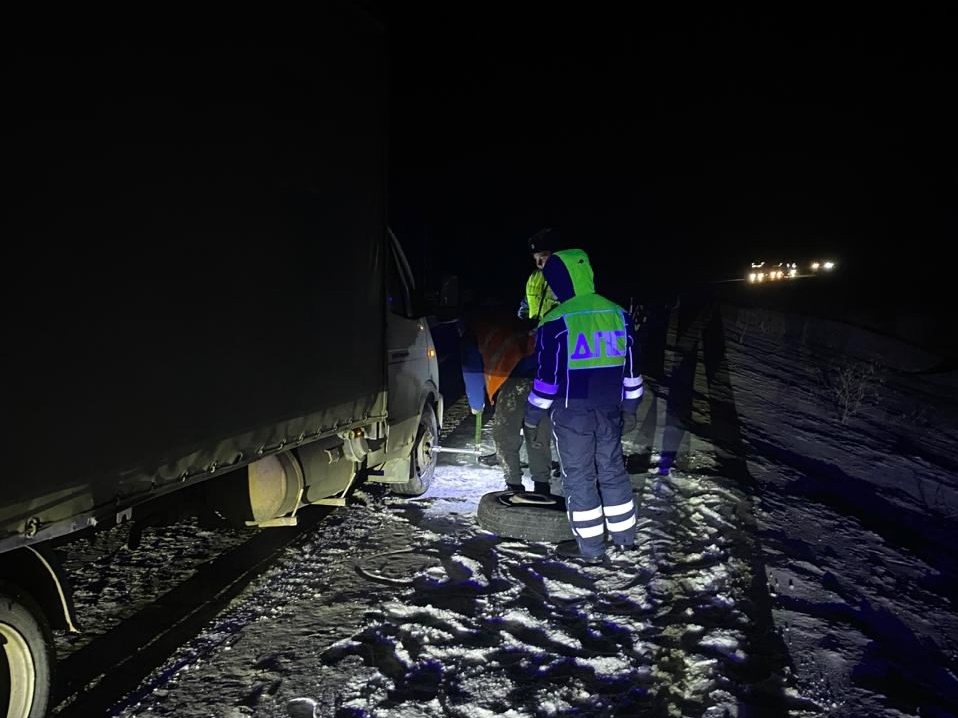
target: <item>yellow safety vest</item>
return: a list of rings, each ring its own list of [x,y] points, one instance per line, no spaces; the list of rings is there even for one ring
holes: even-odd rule
[[[528,277],[526,288],[526,297],[529,309],[529,318],[538,321],[559,303],[554,293],[547,283],[541,270],[537,270]]]

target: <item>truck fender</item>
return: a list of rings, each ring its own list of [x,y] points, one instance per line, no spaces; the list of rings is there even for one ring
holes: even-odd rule
[[[23,590],[33,598],[53,628],[62,629],[74,633],[79,632],[71,585],[56,554],[42,544],[17,549],[0,556],[0,579]]]
[[[430,380],[424,384],[420,398],[420,406],[424,408],[427,404],[432,406],[436,416],[438,428],[441,429],[443,425],[444,402],[442,395],[434,384]]]

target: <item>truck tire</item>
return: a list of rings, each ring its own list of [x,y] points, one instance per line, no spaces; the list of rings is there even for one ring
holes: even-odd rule
[[[0,584],[0,715],[16,718],[42,718],[46,715],[51,691],[54,660],[53,638],[48,623],[31,598],[11,587]]]
[[[501,537],[540,542],[557,543],[574,538],[566,511],[554,506],[510,505],[506,499],[515,492],[508,491],[497,491],[484,494],[479,501],[477,512],[477,523],[484,529]]]
[[[438,457],[438,452],[432,451],[438,441],[438,424],[434,409],[430,404],[426,404],[421,414],[416,439],[413,446],[410,459],[410,479],[405,484],[393,484],[390,490],[395,494],[407,496],[419,496],[427,491],[434,475]]]

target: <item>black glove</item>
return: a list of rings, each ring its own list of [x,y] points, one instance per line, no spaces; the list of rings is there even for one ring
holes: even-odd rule
[[[523,430],[530,447],[536,449],[540,449],[544,446],[538,439],[538,425],[528,424],[530,423],[524,423]]]
[[[630,433],[636,428],[637,420],[636,416],[634,412],[622,412],[621,416],[622,422],[622,434],[624,435]]]
[[[548,414],[547,410],[526,402],[523,421],[523,432],[530,446],[537,449],[542,448],[543,444],[538,439],[538,428],[541,422]]]

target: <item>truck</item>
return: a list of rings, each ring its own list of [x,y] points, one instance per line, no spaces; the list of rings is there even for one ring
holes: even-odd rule
[[[387,222],[387,67],[385,26],[366,6],[341,0],[315,7],[313,44],[308,50],[280,52],[248,45],[190,54],[137,50],[17,55],[6,69],[7,134],[5,239],[7,300],[5,363],[6,465],[0,505],[0,717],[38,718],[49,710],[56,660],[51,632],[81,625],[56,546],[129,522],[156,523],[173,504],[256,529],[295,524],[298,510],[309,504],[341,505],[356,481],[381,481],[403,496],[426,492],[434,470],[443,409],[435,350],[409,262]]]

